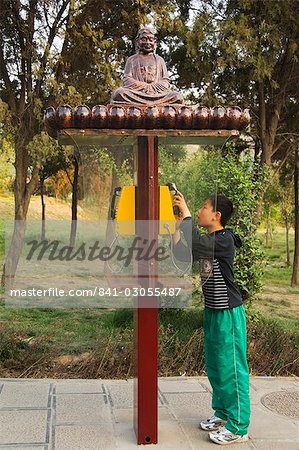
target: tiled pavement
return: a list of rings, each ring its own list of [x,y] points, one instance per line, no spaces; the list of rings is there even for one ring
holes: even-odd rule
[[[76,380],[26,379],[0,379],[0,449],[74,450],[79,449],[93,450],[100,449],[110,450],[138,448],[133,430],[133,380]],[[207,377],[171,377],[159,379],[159,443],[154,446],[148,445],[147,449],[178,450],[198,449],[203,450],[217,448],[215,444],[209,441],[208,434],[198,428],[199,421],[211,414],[211,390]],[[298,381],[294,378],[251,377],[251,422],[249,430],[250,441],[233,447],[246,450],[299,450],[298,429]]]

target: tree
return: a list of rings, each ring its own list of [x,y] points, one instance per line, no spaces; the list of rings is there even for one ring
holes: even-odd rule
[[[11,191],[14,177],[14,165],[13,167],[14,154],[13,139],[9,125],[9,120],[4,121],[6,116],[7,118],[8,109],[6,104],[0,100],[0,192],[4,192]]]
[[[54,2],[31,0],[27,1],[15,0],[2,0],[0,16],[0,52],[1,98],[8,104],[14,135],[15,159],[15,166],[16,176],[14,186],[15,210],[15,227],[9,252],[6,259],[2,282],[5,280],[5,269],[9,277],[7,281],[11,286],[21,251],[30,198],[37,185],[39,176],[40,163],[38,159],[29,171],[29,156],[28,145],[35,135],[39,132],[41,120],[41,110],[45,96],[44,87],[45,79],[50,68],[49,60],[54,43],[54,39],[61,35],[61,30],[65,30],[65,25],[72,11],[72,2],[67,0]]]
[[[298,113],[299,92],[298,87],[299,71],[298,48],[299,26],[299,0],[287,0],[280,2],[273,0],[228,0],[224,2],[220,0],[209,0],[194,3],[194,19],[190,30],[187,25],[181,29],[181,33],[176,45],[169,57],[170,62],[176,71],[178,85],[183,89],[193,86],[189,96],[190,100],[209,104],[237,104],[242,107],[250,107],[253,122],[249,133],[255,143],[255,157],[257,162],[270,166],[278,157],[283,164],[289,156],[288,147],[296,132],[290,124]],[[262,200],[267,184],[261,187],[260,197],[261,201],[257,206],[256,223],[260,219],[262,211]],[[257,166],[257,177],[259,172],[259,166]]]
[[[52,139],[44,132],[43,132],[35,136],[28,145],[28,151],[31,162],[30,165],[33,166],[38,161],[40,162],[41,166],[39,173],[39,184],[37,187],[41,196],[42,214],[42,227],[41,240],[45,240],[46,205],[44,200],[45,182],[50,176],[55,175],[60,170],[68,167],[69,163],[62,148],[56,144],[58,143]]]
[[[294,196],[295,212],[294,210],[295,216],[295,228],[294,251],[294,255],[293,268],[291,282],[291,286],[293,287],[298,285],[298,279],[299,257],[299,204],[298,200],[299,178],[299,152],[297,147],[295,153],[294,177]]]
[[[0,17],[0,91],[1,99],[8,104],[14,135],[16,180],[14,185],[15,207],[15,218],[19,225],[26,220],[30,198],[38,183],[40,167],[39,160],[33,167],[29,166],[28,144],[40,130],[42,122],[42,110],[50,104],[55,105],[66,102],[74,105],[79,102],[109,102],[110,91],[116,86],[124,60],[132,51],[131,43],[140,25],[149,21],[148,14],[152,14],[153,19],[166,27],[179,19],[173,15],[177,5],[168,0],[147,2],[143,0],[123,0],[117,4],[108,0],[100,2],[93,0],[1,0]],[[13,278],[18,262],[25,224],[14,233],[7,260],[9,264],[9,272]],[[188,3],[179,1],[178,5]]]
[[[279,182],[278,189],[280,200],[280,209],[282,217],[284,222],[286,235],[286,262],[287,266],[291,266],[290,255],[289,230],[293,222],[295,229],[294,216],[294,184],[293,180],[294,174],[294,159],[292,156],[287,162],[284,166],[279,175]]]

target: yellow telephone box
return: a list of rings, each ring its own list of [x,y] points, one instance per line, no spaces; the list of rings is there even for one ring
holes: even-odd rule
[[[135,188],[137,187],[133,186],[125,186],[120,189],[118,204],[115,211],[113,214],[117,223],[118,234],[123,235],[135,235]],[[170,233],[174,235],[176,219],[174,214],[171,195],[168,186],[159,186],[159,235],[168,234],[167,228],[165,226],[167,223]]]

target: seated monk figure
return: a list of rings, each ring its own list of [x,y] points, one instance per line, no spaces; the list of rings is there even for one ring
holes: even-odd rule
[[[179,104],[183,103],[183,97],[177,92],[171,90],[167,69],[164,59],[155,53],[156,45],[156,39],[154,33],[148,28],[144,28],[139,30],[136,40],[137,53],[128,58],[125,66],[123,80],[123,86],[113,91],[111,97],[111,103],[125,103],[147,105],[172,104]]]

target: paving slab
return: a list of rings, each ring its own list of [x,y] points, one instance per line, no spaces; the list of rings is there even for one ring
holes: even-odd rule
[[[102,394],[57,394],[56,419],[56,425],[75,424],[95,424],[105,422],[112,422],[111,411]]]
[[[212,413],[211,406],[211,397],[209,393],[197,393],[190,392],[186,393],[172,393],[164,394],[168,404],[169,408],[174,412],[175,416],[179,419],[191,419],[199,421],[207,417]]]
[[[0,411],[0,422],[1,426],[0,437],[0,445],[4,446],[11,444],[38,444],[39,446],[44,445],[47,441],[47,410],[28,410],[22,409],[20,410],[5,410]]]
[[[274,439],[281,440],[283,435],[287,438],[290,436],[298,437],[298,423],[296,426],[296,420],[288,418],[281,415],[275,414],[268,410],[262,405],[254,405],[251,412],[250,429],[249,433],[252,438],[264,439],[269,438]]]
[[[199,421],[194,422],[188,421],[181,421],[180,424],[185,435],[187,435],[192,449],[209,450],[215,450],[216,444],[209,440],[209,433],[203,430],[199,429],[198,424],[199,426]],[[237,449],[242,450],[252,450],[250,443],[246,443],[238,444]]]
[[[77,426],[57,426],[55,433],[55,448],[61,450],[74,450],[91,449],[95,450],[112,449],[116,449],[116,440],[112,423],[106,425],[99,425],[91,426],[93,425]]]
[[[42,407],[47,408],[48,402],[48,397],[50,388],[49,384],[41,384],[36,382],[34,383],[19,382],[17,383],[4,383],[1,393],[0,398],[0,408],[15,407],[25,407],[29,408],[36,407]]]
[[[299,448],[299,442],[294,442],[283,440],[263,440],[255,439],[254,442],[254,449],[259,450],[298,450]]]
[[[103,384],[97,380],[87,381],[89,380],[84,380],[84,382],[75,380],[60,380],[62,381],[57,381],[56,386],[56,394],[83,394],[85,393],[90,394],[92,393],[97,394],[104,394]]]
[[[162,380],[160,378],[158,385],[161,392],[166,393],[200,392],[208,392],[208,391],[207,387],[206,387],[197,380]]]
[[[263,391],[267,390],[271,390],[274,388],[275,390],[284,389],[294,389],[299,390],[299,385],[298,380],[294,377],[252,377],[251,380],[251,384],[255,387],[259,389],[261,388]]]
[[[133,384],[131,383],[113,384],[105,383],[105,386],[111,406],[115,408],[133,408]]]
[[[131,382],[129,383],[120,382],[116,383],[105,383],[104,388],[107,394],[108,399],[114,408],[133,408],[133,383]],[[163,398],[160,396],[158,396],[158,406],[162,406],[163,402]]]
[[[93,450],[97,449],[114,450],[125,450],[145,448],[137,445],[133,425],[133,380],[101,380],[5,379],[1,378],[0,383],[0,449],[14,449],[63,450],[76,449]],[[213,413],[211,408],[212,390],[207,377],[159,377],[158,443],[155,447],[147,446],[159,450],[207,450],[215,448],[215,444],[209,441],[208,433],[198,428],[199,422]],[[251,421],[249,429],[250,442],[237,445],[240,450],[299,450],[298,429],[299,406],[297,401],[298,395],[298,379],[291,377],[251,377],[250,384],[251,406]]]

